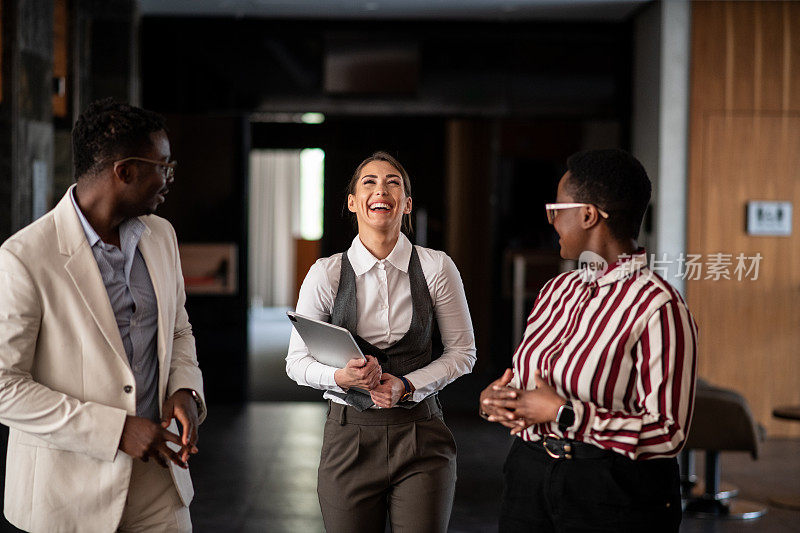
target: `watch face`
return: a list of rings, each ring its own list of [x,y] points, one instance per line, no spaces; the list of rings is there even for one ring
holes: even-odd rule
[[[192,396],[199,409],[202,405],[202,402],[197,392],[193,390],[190,391]]]
[[[574,422],[575,416],[571,403],[566,403],[560,411],[557,422],[560,427],[565,428],[572,426]]]

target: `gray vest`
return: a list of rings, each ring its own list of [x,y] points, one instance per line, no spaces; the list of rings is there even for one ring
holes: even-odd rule
[[[349,330],[363,353],[377,358],[384,372],[397,376],[401,376],[425,366],[432,361],[433,306],[428,288],[416,249],[413,245],[408,267],[412,304],[412,317],[409,329],[401,339],[385,349],[379,349],[356,334],[358,318],[356,291],[356,276],[345,251],[342,255],[340,279],[337,293],[331,314],[331,323]],[[369,396],[356,391],[349,391],[345,394],[332,393],[361,411],[374,405]],[[410,408],[414,406],[415,402],[405,402],[399,406]]]

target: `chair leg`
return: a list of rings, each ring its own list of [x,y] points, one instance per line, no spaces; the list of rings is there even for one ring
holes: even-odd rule
[[[751,519],[757,518],[766,513],[766,507],[757,503],[744,500],[734,500],[722,499],[718,497],[720,482],[720,463],[719,450],[706,450],[705,479],[705,491],[701,496],[692,498],[686,503],[685,512],[689,515],[700,518]]]
[[[685,507],[686,501],[692,498],[701,496],[705,491],[705,482],[696,476],[696,462],[694,450],[688,449],[683,449],[678,457],[680,473],[681,496]],[[724,481],[720,481],[718,490],[716,493],[716,499],[721,500],[729,499],[737,497],[739,492],[738,487]]]
[[[680,472],[680,476],[681,492],[683,499],[687,499],[691,494],[692,490],[697,483],[697,476],[695,472],[696,467],[695,462],[695,458],[693,450],[683,449],[680,453],[678,457]]]
[[[718,492],[720,483],[720,456],[719,451],[712,451],[710,450],[706,452],[705,477],[705,488],[704,497],[716,499],[716,493]]]

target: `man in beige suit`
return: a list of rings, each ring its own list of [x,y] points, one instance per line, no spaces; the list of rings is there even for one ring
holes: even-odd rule
[[[197,449],[197,429],[205,414],[202,377],[197,363],[194,340],[184,307],[185,296],[175,233],[169,222],[152,214],[168,192],[175,168],[162,116],[110,100],[93,103],[79,118],[72,133],[76,183],[53,210],[6,241],[0,248],[0,421],[10,427],[5,488],[5,515],[13,525],[32,532],[192,531],[188,506],[194,494],[186,462]]]

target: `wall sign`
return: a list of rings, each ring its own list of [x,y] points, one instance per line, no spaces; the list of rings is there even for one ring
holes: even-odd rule
[[[791,235],[792,227],[792,202],[770,201],[751,201],[747,203],[747,232],[749,235],[766,236],[787,236]]]

